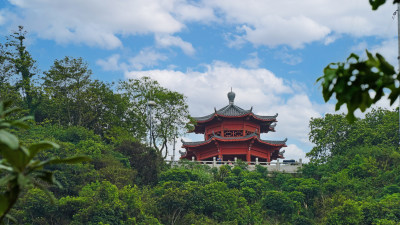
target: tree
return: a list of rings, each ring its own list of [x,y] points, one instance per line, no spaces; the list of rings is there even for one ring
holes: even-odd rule
[[[61,60],[55,60],[49,71],[45,71],[44,82],[45,92],[49,98],[44,100],[37,115],[38,121],[50,120],[61,125],[72,126],[82,126],[92,130],[97,134],[104,135],[105,132],[111,129],[118,130],[122,132],[126,131],[130,133],[129,135],[133,137],[132,123],[128,116],[127,111],[129,100],[125,97],[118,93],[114,93],[111,85],[98,80],[91,80],[90,77],[92,73],[87,64],[82,58],[76,58],[66,57]],[[109,132],[109,136],[113,134]]]
[[[362,224],[363,218],[363,216],[361,208],[359,203],[352,200],[346,200],[343,205],[334,208],[328,215],[327,219],[326,224],[333,225],[340,225],[344,224],[349,225],[355,225]]]
[[[76,125],[80,126],[83,122],[85,104],[84,101],[85,91],[88,89],[91,82],[90,77],[92,73],[87,64],[82,58],[74,58],[66,57],[61,60],[55,60],[49,71],[44,72],[44,85],[46,92],[52,100],[50,104],[51,108],[49,113],[53,118],[57,118],[58,122],[63,124]]]
[[[343,115],[336,115],[326,114],[324,118],[311,118],[309,125],[310,129],[309,138],[310,141],[316,145],[310,151],[307,156],[313,159],[320,159],[323,161],[331,155],[339,152],[345,146],[345,142],[352,127],[343,117]]]
[[[52,172],[44,168],[49,165],[69,163],[75,163],[87,160],[87,157],[74,157],[62,159],[52,158],[43,161],[36,159],[37,154],[42,150],[54,148],[58,148],[57,144],[50,142],[41,142],[33,144],[28,147],[23,146],[17,137],[9,131],[5,130],[13,127],[26,128],[29,126],[25,122],[33,117],[26,117],[16,120],[12,120],[8,119],[9,115],[18,110],[15,108],[9,108],[11,102],[0,102],[0,172],[4,172],[3,176],[0,180],[0,186],[4,186],[6,187],[4,192],[0,192],[0,223],[5,217],[17,201],[21,191],[33,185],[48,192],[43,183],[52,184],[59,184],[55,179]]]
[[[365,118],[356,120],[352,123],[350,123],[346,120],[344,115],[334,115],[328,114],[323,118],[312,118],[310,122],[310,141],[315,144],[311,151],[307,155],[312,161],[319,162],[324,162],[330,157],[348,155],[351,149],[366,146],[381,146],[385,148],[392,147],[397,147],[399,140],[398,131],[398,113],[399,112],[381,109],[373,109],[371,112],[366,114]]]
[[[141,138],[145,138],[148,131],[152,130],[150,143],[159,153],[163,153],[164,159],[168,154],[168,143],[171,143],[177,135],[184,132],[183,129],[189,120],[188,107],[185,101],[186,99],[184,95],[167,89],[160,86],[158,82],[147,77],[143,77],[139,79],[130,79],[127,81],[121,81],[119,89],[130,99],[131,103],[130,108],[132,116],[136,121],[136,131],[140,134]],[[152,115],[149,115],[148,101],[155,101],[156,105],[152,109]],[[150,118],[152,122],[152,127],[150,130]]]
[[[154,184],[158,181],[158,177],[164,164],[161,154],[157,153],[154,149],[137,142],[125,141],[115,149],[118,153],[119,152],[128,157],[131,168],[137,170],[137,174],[136,178],[138,183],[144,185],[150,185]]]
[[[9,53],[5,47],[4,45],[0,44],[0,85],[2,85],[9,82],[11,77],[12,77],[12,66],[9,61],[8,59],[9,55]]]
[[[350,122],[355,120],[354,112],[359,109],[363,112],[373,104],[380,100],[385,95],[385,91],[390,91],[388,96],[391,106],[400,95],[400,87],[396,83],[400,81],[400,75],[395,70],[393,66],[389,64],[381,54],[377,53],[373,56],[370,52],[366,51],[367,59],[363,61],[358,55],[351,53],[346,62],[342,62],[332,63],[325,67],[323,76],[319,77],[316,81],[321,83],[323,96],[326,102],[333,96],[337,98],[336,111],[340,109],[343,104],[347,105],[348,112],[346,117]],[[373,10],[376,10],[387,1],[385,0],[368,0]],[[393,0],[393,4],[397,3],[400,4],[398,0]]]
[[[289,215],[293,213],[295,209],[295,203],[287,197],[286,193],[275,191],[267,191],[264,196],[262,200],[262,204],[265,209],[271,210],[279,214],[284,214]]]
[[[89,88],[85,91],[83,121],[82,126],[86,127],[103,136],[106,131],[110,136],[111,134],[110,129],[116,129],[120,132],[128,132],[129,136],[133,137],[135,131],[131,129],[134,126],[128,112],[129,102],[128,98],[118,93],[114,93],[110,84],[103,83],[97,79],[89,84]]]
[[[7,72],[11,70],[16,74],[20,75],[21,77],[16,83],[16,89],[21,91],[23,94],[23,98],[27,108],[29,109],[31,114],[33,114],[36,108],[40,104],[40,99],[37,97],[36,88],[33,86],[32,81],[33,76],[37,74],[35,72],[36,70],[35,61],[27,50],[24,41],[26,37],[26,32],[22,26],[18,26],[18,30],[9,36],[5,45],[6,47],[12,49],[5,51],[5,58],[9,64],[4,64],[4,61],[3,64]]]

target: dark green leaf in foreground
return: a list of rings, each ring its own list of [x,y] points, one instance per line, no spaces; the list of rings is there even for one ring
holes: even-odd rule
[[[353,53],[349,56],[346,62],[330,63],[324,70],[324,75],[318,78],[317,81],[321,83],[324,100],[329,101],[333,95],[337,99],[336,110],[339,110],[342,105],[345,104],[348,110],[347,119],[354,121],[354,113],[358,108],[363,112],[373,104],[380,100],[385,95],[385,91],[391,92],[388,96],[392,105],[400,93],[397,82],[400,78],[392,65],[390,65],[378,52],[374,57],[370,52],[366,51],[367,55],[367,59],[363,60],[357,55]]]

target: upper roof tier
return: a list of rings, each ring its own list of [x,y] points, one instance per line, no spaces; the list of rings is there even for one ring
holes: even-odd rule
[[[245,110],[235,105],[234,104],[235,93],[231,91],[231,92],[228,93],[229,105],[226,106],[218,110],[217,111],[215,107],[214,109],[214,113],[201,117],[193,117],[197,122],[198,123],[204,123],[212,120],[215,116],[230,118],[240,117],[251,116],[257,120],[264,121],[270,121],[275,122],[278,115],[279,114],[277,114],[273,116],[263,116],[255,114],[252,112],[252,108],[249,110]]]

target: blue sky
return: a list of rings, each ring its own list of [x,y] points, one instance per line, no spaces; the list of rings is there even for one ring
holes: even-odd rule
[[[396,64],[397,50],[397,22],[391,17],[397,8],[389,2],[377,11],[372,11],[367,0],[307,0],[303,1],[285,0],[280,1],[258,0],[87,0],[2,0],[0,4],[0,33],[3,37],[22,24],[29,33],[27,41],[29,50],[38,63],[40,71],[47,71],[55,59],[61,59],[65,56],[82,57],[89,63],[94,78],[109,82],[141,77],[147,75],[159,81],[161,85],[186,95],[192,116],[203,116],[212,112],[214,107],[220,108],[228,104],[227,93],[231,87],[236,94],[235,104],[247,110],[252,106],[254,112],[264,115],[279,113],[276,132],[264,135],[264,139],[288,139],[285,157],[300,159],[313,147],[308,140],[308,123],[311,117],[318,117],[334,112],[333,102],[323,103],[320,88],[314,82],[322,73],[323,68],[329,63],[345,60],[351,52],[362,54],[365,49],[382,53],[392,64]],[[188,140],[202,140],[202,135],[189,135],[182,138]],[[389,107],[388,101],[384,100],[377,104],[382,107]]]

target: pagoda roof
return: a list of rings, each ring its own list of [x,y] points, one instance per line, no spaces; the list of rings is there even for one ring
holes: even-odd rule
[[[204,141],[190,142],[186,142],[182,140],[183,146],[190,146],[194,147],[195,146],[199,146],[207,144],[214,140],[229,141],[238,141],[236,140],[245,141],[254,138],[258,140],[259,142],[271,145],[280,146],[286,146],[286,144],[287,138],[286,138],[282,141],[268,140],[264,140],[260,139],[256,133],[253,133],[248,135],[240,137],[224,137],[213,134],[209,139]]]
[[[275,116],[263,116],[255,114],[252,111],[252,106],[250,110],[245,110],[235,105],[233,100],[235,96],[234,92],[229,92],[228,95],[229,101],[229,105],[226,106],[218,110],[214,109],[215,112],[206,116],[200,117],[193,117],[198,123],[202,123],[210,121],[215,117],[221,116],[220,117],[234,118],[247,116],[251,116],[255,118],[256,119],[263,121],[273,121],[275,122],[278,115],[278,114],[273,115]]]

